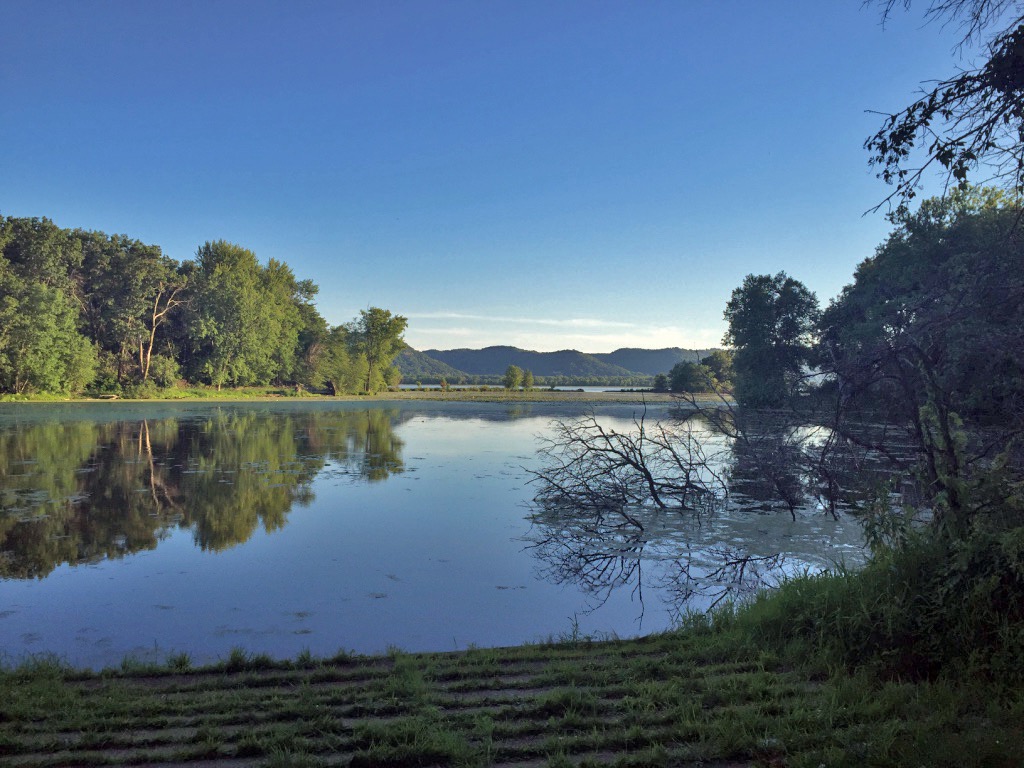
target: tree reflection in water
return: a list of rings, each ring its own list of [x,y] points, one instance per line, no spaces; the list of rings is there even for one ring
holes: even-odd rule
[[[198,547],[220,551],[246,541],[260,528],[269,532],[284,526],[290,509],[313,500],[312,481],[323,470],[359,481],[377,482],[403,470],[402,441],[392,432],[399,412],[375,409],[301,412],[285,415],[264,412],[225,410],[201,419],[172,418],[99,424],[86,421],[38,423],[0,433],[0,578],[43,578],[59,565],[91,562],[153,548],[175,528],[191,530]]]
[[[592,595],[595,608],[607,601],[614,591],[626,588],[643,604],[644,589],[655,588],[670,595],[676,611],[685,611],[690,605],[706,607],[771,584],[793,569],[813,566],[807,561],[789,556],[782,550],[764,551],[761,527],[748,524],[758,517],[768,526],[777,525],[774,513],[782,511],[788,521],[810,516],[838,521],[862,495],[866,453],[855,445],[839,445],[828,430],[811,424],[795,424],[779,416],[706,409],[679,412],[671,421],[650,423],[638,418],[628,429],[616,431],[594,416],[553,423],[552,437],[544,440],[540,449],[541,467],[533,472],[536,488],[529,543],[542,563],[542,576],[558,583],[576,583]]]
[[[550,506],[542,506],[532,516],[533,528],[526,539],[541,563],[540,574],[545,580],[558,584],[576,584],[591,596],[590,610],[598,609],[618,590],[627,588],[640,607],[639,619],[643,618],[645,589],[656,589],[667,594],[665,602],[678,619],[694,601],[706,606],[713,606],[725,598],[751,593],[780,576],[786,560],[783,554],[753,554],[742,547],[705,540],[713,537],[711,531],[701,531],[702,526],[710,526],[714,512],[708,518],[670,521],[665,519],[677,513],[648,507],[619,512],[607,510],[574,515]],[[691,530],[683,530],[682,522],[692,523]]]

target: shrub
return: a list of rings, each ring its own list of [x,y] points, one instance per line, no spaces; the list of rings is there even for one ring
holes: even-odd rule
[[[1024,670],[1018,661],[1024,656],[1024,525],[996,531],[978,531],[964,540],[948,540],[930,533],[914,535],[903,548],[879,554],[858,574],[841,569],[825,574],[795,576],[778,590],[725,617],[724,623],[751,634],[756,644],[790,652],[824,653],[829,661],[851,668],[867,666],[888,677],[922,679],[946,675],[954,677],[980,677],[1010,686],[1024,685]]]
[[[175,386],[181,377],[180,368],[176,360],[168,356],[159,354],[153,356],[150,363],[150,377],[160,388],[167,388]]]

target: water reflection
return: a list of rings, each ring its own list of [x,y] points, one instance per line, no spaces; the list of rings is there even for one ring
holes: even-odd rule
[[[784,508],[793,516],[797,510],[815,501],[821,501],[826,508],[835,513],[838,501],[816,483],[819,474],[815,471],[819,463],[822,444],[829,439],[829,433],[822,428],[794,423],[780,415],[724,411],[714,415],[714,428],[729,439],[731,457],[729,469],[731,495],[734,503],[746,508],[770,511]]]
[[[726,597],[747,594],[802,568],[817,570],[843,561],[853,565],[863,560],[857,502],[878,479],[866,469],[871,459],[854,444],[840,444],[832,431],[809,423],[795,424],[781,415],[705,409],[674,413],[670,420],[609,423],[593,417],[555,422],[542,446],[540,467],[532,471],[536,485],[530,546],[541,560],[543,576],[558,583],[576,583],[591,596],[596,609],[617,590],[628,589],[643,604],[645,590],[657,589],[675,610],[712,605]]]
[[[766,511],[785,509],[794,517],[798,510],[816,509],[827,511],[835,517],[843,512],[860,511],[879,493],[879,489],[908,474],[914,462],[913,450],[892,426],[864,423],[850,423],[842,435],[822,424],[811,421],[796,422],[793,415],[723,410],[708,415],[713,430],[726,437],[730,445],[729,489],[733,506]],[[904,501],[913,502],[912,488],[906,487]]]
[[[529,536],[530,547],[541,562],[540,576],[551,583],[579,585],[590,598],[588,610],[600,609],[618,590],[627,590],[638,605],[639,620],[643,620],[647,591],[656,590],[662,594],[655,602],[666,607],[675,622],[686,610],[710,607],[727,597],[748,594],[774,581],[786,571],[787,555],[780,551],[758,554],[756,542],[736,535],[725,518],[712,519],[682,518],[676,513],[650,508],[637,509],[622,517],[602,512],[592,516],[566,515],[551,508],[543,508],[532,517],[534,527]]]
[[[560,404],[418,403],[366,409],[353,404],[284,402],[269,404],[154,404],[0,409],[0,648],[13,655],[52,650],[79,664],[117,664],[123,655],[187,651],[198,660],[212,660],[241,644],[251,651],[290,657],[305,648],[327,655],[341,648],[370,653],[394,645],[411,650],[450,650],[470,645],[506,645],[556,635],[578,625],[582,633],[627,635],[667,629],[682,610],[703,608],[728,589],[746,588],[789,568],[820,567],[838,559],[856,560],[861,538],[855,521],[798,510],[796,522],[785,511],[760,514],[749,497],[743,509],[719,508],[717,495],[700,492],[716,480],[758,479],[752,459],[695,420],[686,455],[722,462],[709,474],[678,473],[662,499],[688,502],[701,516],[634,503],[619,510],[599,504],[588,510],[540,510],[528,521],[530,468],[538,467],[537,434],[552,435],[551,420],[587,416],[589,406]],[[608,430],[627,431],[644,415],[638,406],[600,406],[595,417]],[[622,477],[624,497],[635,497],[640,487]],[[652,425],[669,414],[647,407]]]
[[[369,409],[278,413],[238,410],[213,411],[202,418],[170,418],[100,423],[85,421],[35,423],[0,432],[0,578],[43,578],[59,566],[119,557],[153,548],[176,527],[190,530],[198,547],[219,552],[248,540],[257,530],[273,531],[285,525],[290,510],[313,501],[312,480],[321,473],[376,483],[403,471],[402,442],[393,431],[402,418],[395,410]]]

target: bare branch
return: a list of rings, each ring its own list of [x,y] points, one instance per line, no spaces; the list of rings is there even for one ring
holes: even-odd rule
[[[727,489],[713,459],[706,454],[701,436],[688,421],[673,427],[659,422],[648,428],[645,413],[635,421],[635,430],[628,433],[605,429],[592,414],[581,419],[553,422],[553,436],[543,441],[541,469],[531,471],[539,488],[534,500],[543,506],[595,510],[613,510],[627,518],[631,507],[653,506],[662,509],[674,508],[698,513],[716,507],[727,496]]]

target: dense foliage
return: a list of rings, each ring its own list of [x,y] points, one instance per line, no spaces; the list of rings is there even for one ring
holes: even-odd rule
[[[511,390],[518,389],[522,383],[523,375],[523,370],[519,367],[515,365],[509,365],[504,375],[503,385],[507,389]]]
[[[828,426],[830,438],[820,446],[790,445],[791,452],[806,458],[800,470],[834,496],[850,486],[835,475],[832,457],[850,451],[886,465],[892,477],[859,505],[875,557],[865,572],[799,580],[751,616],[750,630],[832,654],[833,661],[855,668],[872,667],[889,676],[993,681],[1013,687],[1021,684],[1019,661],[1024,645],[1024,458],[1019,447],[1024,425],[1024,234],[1021,224],[1021,199],[1001,190],[964,187],[944,198],[926,200],[914,214],[901,210],[891,217],[896,228],[874,254],[858,266],[853,280],[816,320],[801,344],[807,385],[802,396],[786,399],[791,420]],[[769,476],[777,465],[762,455],[760,460]],[[815,319],[815,308],[808,307],[805,320]],[[759,376],[756,371],[737,371],[740,376]]]
[[[887,419],[908,425],[921,459],[920,472],[935,503],[936,521],[956,536],[966,534],[972,516],[1021,501],[1012,489],[1019,461],[1014,444],[1024,428],[1024,285],[1024,233],[1019,229],[1020,201],[998,191],[966,189],[943,199],[927,200],[917,213],[895,216],[896,229],[874,255],[859,266],[853,280],[823,314],[819,330],[822,367],[835,390],[838,420],[868,409],[882,412]]]
[[[729,328],[723,342],[734,349],[732,362],[738,399],[747,404],[760,407],[777,405],[798,391],[810,358],[810,342],[813,336],[818,310],[816,297],[800,282],[782,272],[775,275],[748,275],[741,286],[735,289],[724,313]]]
[[[852,283],[821,313],[812,294],[796,281],[781,275],[748,276],[725,310],[730,329],[726,340],[735,346],[735,399],[743,406],[788,405],[796,418],[829,425],[835,435],[826,451],[852,443],[888,456],[895,434],[869,434],[860,423],[868,414],[879,423],[895,425],[916,458],[914,472],[937,525],[957,538],[968,534],[974,516],[1024,505],[1015,489],[1022,473],[1017,441],[1024,429],[1024,287],[1024,231],[1020,228],[1021,200],[998,190],[966,187],[946,197],[926,200],[915,213],[901,212],[891,216],[895,229],[875,253],[858,266]],[[790,285],[790,300],[782,288]]]
[[[335,393],[378,390],[398,383],[398,373],[392,362],[401,350],[406,319],[379,308],[366,310],[351,324],[330,328],[313,303],[319,289],[312,280],[298,280],[288,265],[273,258],[263,266],[252,251],[225,241],[207,242],[198,249],[195,260],[179,263],[163,254],[160,248],[120,235],[60,228],[48,219],[0,217],[0,394],[52,393],[71,394],[87,390],[113,394],[140,394],[183,381],[217,387],[277,384],[329,389]]]

